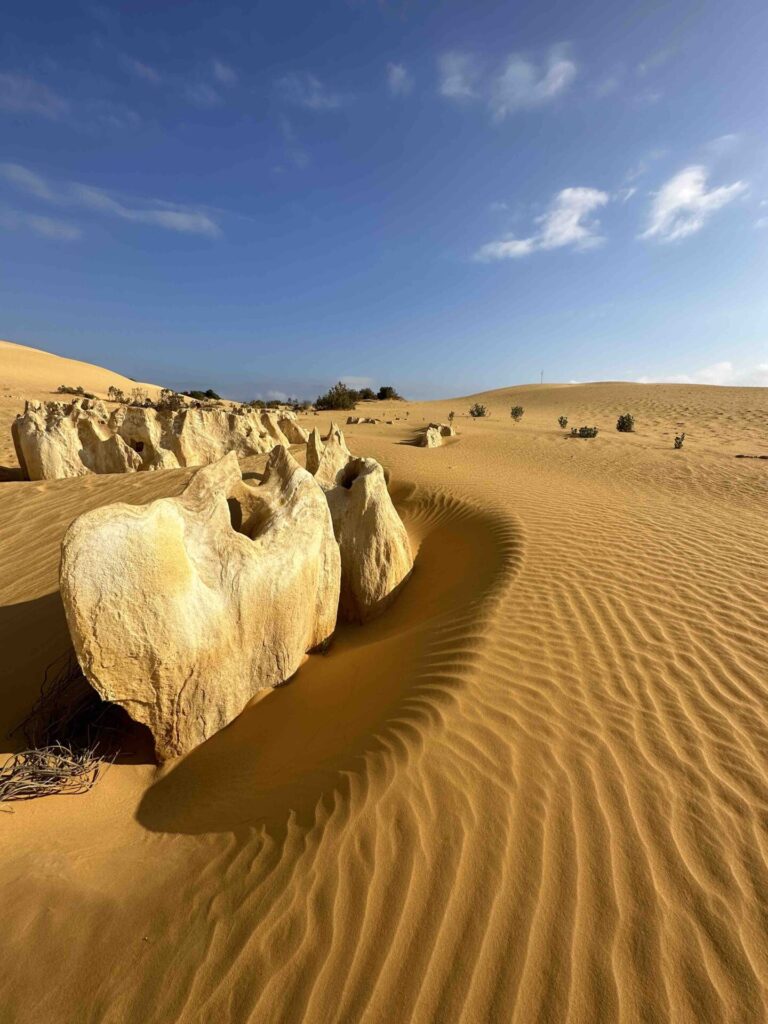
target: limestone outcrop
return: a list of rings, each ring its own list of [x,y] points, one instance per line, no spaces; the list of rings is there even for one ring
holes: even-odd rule
[[[278,425],[290,444],[306,444],[310,433],[298,423],[294,413],[286,411],[281,411],[278,416]]]
[[[242,480],[234,452],[197,472],[181,497],[160,499],[143,506],[116,504],[87,512],[72,523],[62,544],[61,593],[77,656],[89,681],[104,699],[115,702],[151,730],[160,760],[182,755],[233,720],[257,691],[285,681],[297,670],[306,652],[327,639],[334,630],[339,600],[340,558],[327,501],[316,481],[279,445],[271,453],[262,485],[253,487]]]
[[[430,423],[427,428],[437,430],[442,437],[456,436],[456,431],[452,424],[436,423]]]
[[[27,402],[24,413],[12,423],[12,434],[20,465],[28,479],[52,479],[95,473],[116,473],[208,465],[231,451],[241,457],[269,453],[275,445],[289,446],[307,433],[285,414],[281,419],[272,411],[245,410],[236,412],[221,408],[190,407],[174,410],[142,406],[120,405],[109,413],[102,402],[78,399],[71,403],[49,402]],[[288,426],[288,437],[280,424]]]
[[[419,444],[421,447],[434,448],[442,446],[442,436],[438,429],[434,426],[430,425],[419,438]]]
[[[129,472],[139,468],[140,460],[120,438],[116,438],[109,424],[109,416],[103,403],[83,398],[70,403],[27,401],[24,412],[12,422],[12,436],[19,463],[26,477],[31,480],[54,479],[84,475],[88,473]]]
[[[340,612],[348,621],[363,622],[382,612],[413,568],[413,559],[406,530],[391,500],[383,467],[373,459],[354,457],[347,448],[343,432],[333,423],[324,444],[316,428],[312,431],[307,448],[307,466],[326,494],[341,555],[341,585]]]

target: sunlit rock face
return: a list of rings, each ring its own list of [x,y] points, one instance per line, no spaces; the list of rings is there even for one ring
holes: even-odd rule
[[[61,593],[77,656],[89,681],[104,699],[118,704],[152,731],[159,760],[183,755],[234,719],[257,691],[285,681],[297,670],[306,652],[324,642],[335,629],[340,590],[340,554],[324,492],[282,446],[273,448],[263,482],[255,488],[242,480],[235,453],[198,471],[182,495],[141,506],[117,504],[90,511],[74,521],[62,542]]]

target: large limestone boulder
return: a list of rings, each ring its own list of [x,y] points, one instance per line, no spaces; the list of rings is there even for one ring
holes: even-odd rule
[[[182,465],[178,435],[176,428],[177,418],[186,414],[139,406],[118,406],[110,416],[110,427],[116,433],[140,456],[142,471],[177,468]]]
[[[382,612],[394,598],[413,568],[413,558],[407,533],[390,497],[383,469],[379,463],[369,458],[351,458],[342,472],[339,484],[325,491],[341,556],[341,583],[340,614],[350,622],[364,622]]]
[[[71,524],[62,544],[61,593],[77,656],[89,681],[104,699],[117,703],[152,731],[159,760],[182,755],[233,720],[257,691],[285,681],[298,669],[306,652],[328,639],[335,626],[340,587],[340,555],[324,493],[282,446],[273,449],[261,487],[243,482],[234,453],[197,472],[181,497],[160,499],[142,507],[118,503],[83,514]]]
[[[290,442],[281,428],[277,413],[269,410],[263,410],[261,413],[261,422],[264,429],[273,440],[273,443],[288,447]]]
[[[450,437],[456,435],[456,431],[452,424],[436,423],[430,423],[427,429],[434,429],[439,433],[441,437]]]
[[[177,414],[174,429],[178,442],[179,463],[185,467],[206,465],[218,460],[231,451],[242,457],[270,452],[278,441],[274,439],[265,427],[260,416],[255,412],[234,413],[223,409],[189,409]]]
[[[355,458],[348,450],[342,431],[333,423],[324,444],[317,429],[312,430],[307,447],[307,467],[325,492],[331,512],[335,535],[340,547],[342,570],[340,612],[349,621],[365,621],[383,611],[413,568],[413,559],[406,531],[389,495],[384,470],[376,460]]]
[[[135,471],[141,462],[123,442],[114,440],[107,411],[102,402],[79,398],[72,403],[27,401],[23,415],[18,415],[12,425],[12,436],[20,465],[26,477],[31,480],[52,479],[80,476],[91,472],[112,473]]]

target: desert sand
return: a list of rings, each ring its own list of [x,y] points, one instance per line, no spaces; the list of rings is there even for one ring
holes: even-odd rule
[[[142,741],[86,795],[49,797],[0,807],[2,928],[1,1019],[16,1024],[223,1022],[597,1023],[766,1021],[768,1013],[768,461],[734,456],[768,453],[768,390],[696,386],[599,383],[526,386],[430,403],[376,403],[372,415],[395,422],[345,427],[349,449],[382,462],[417,556],[413,575],[386,614],[362,626],[341,626],[327,655],[310,656],[289,684],[259,696],[237,720],[187,756],[158,770]],[[60,382],[103,393],[120,375],[0,342],[0,437],[6,480],[0,484],[0,754],[19,748],[6,734],[35,700],[46,666],[70,648],[58,587],[60,538],[79,513],[117,500],[137,503],[182,492],[190,470],[32,482],[17,481],[8,423],[27,398],[49,398]],[[433,450],[412,445],[418,430],[453,411],[459,435]],[[556,423],[563,413],[571,426],[598,425],[597,439],[569,439]],[[628,410],[637,418],[635,434],[616,433],[616,416]],[[488,405],[490,418],[471,421],[466,412],[474,400]],[[300,419],[327,432],[330,416]],[[512,404],[525,406],[522,422],[509,419]],[[686,447],[674,452],[672,438],[683,429]],[[257,470],[266,456],[242,464]]]

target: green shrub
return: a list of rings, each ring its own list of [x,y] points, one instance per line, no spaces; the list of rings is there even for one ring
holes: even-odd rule
[[[570,435],[572,437],[587,438],[593,438],[597,436],[598,432],[598,428],[594,426],[593,427],[583,426],[579,428],[572,428]]]
[[[454,411],[450,411],[448,415],[448,421],[452,426],[455,417],[455,413]]]
[[[378,391],[377,398],[382,401],[387,400],[403,400],[401,395],[397,392],[395,388],[390,386],[381,386]]]
[[[616,428],[619,432],[634,432],[634,418],[630,413],[626,413],[619,416],[617,421]]]
[[[521,406],[512,406],[510,412],[511,417],[516,423],[520,420],[524,414],[524,408]]]
[[[339,382],[329,389],[325,394],[318,396],[314,406],[319,410],[354,410],[358,397],[358,393],[351,389],[341,382]]]
[[[208,389],[204,391],[200,390],[191,390],[182,392],[182,394],[188,397],[193,398],[199,401],[212,400],[221,400],[221,396],[212,389]]]
[[[187,407],[184,397],[171,389],[163,388],[160,392],[160,396],[158,400],[155,404],[155,408],[162,411],[178,411]]]
[[[480,403],[476,403],[469,408],[469,415],[474,418],[480,418],[485,417],[489,414],[486,406]]]
[[[376,400],[376,393],[370,388],[366,387],[359,390],[359,400]]]
[[[677,450],[682,449],[684,442],[686,436],[684,432],[674,438],[674,448]]]
[[[71,386],[60,385],[57,389],[57,393],[71,395],[82,398],[95,399],[96,395],[92,393],[85,391],[82,386],[70,387]]]
[[[109,400],[122,404],[127,404],[128,399],[124,392],[119,388],[113,385],[108,388],[108,396]]]
[[[568,422],[568,416],[560,416],[558,419],[559,426],[563,429],[567,428]]]

